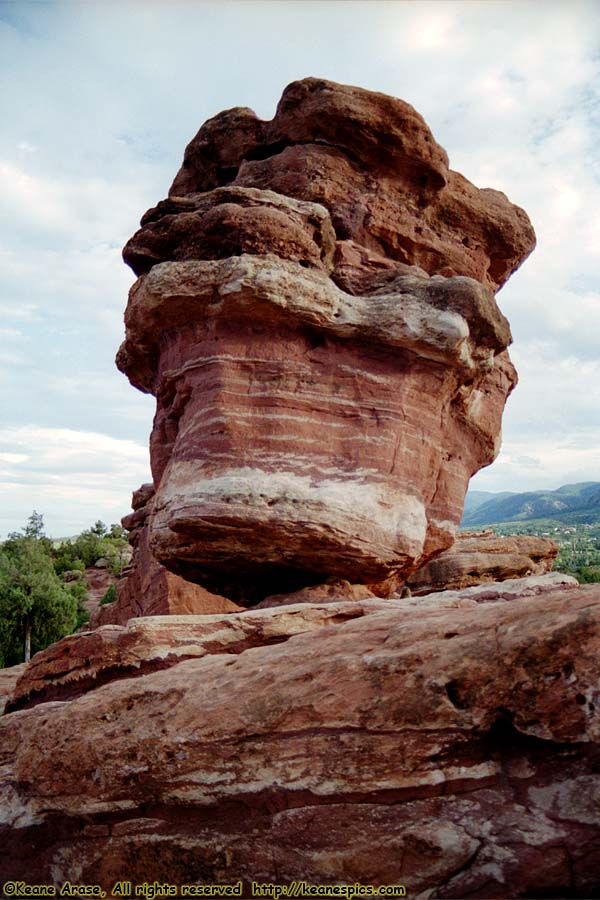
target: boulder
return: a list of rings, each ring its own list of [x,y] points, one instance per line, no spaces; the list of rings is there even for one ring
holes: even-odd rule
[[[337,241],[348,240],[375,253],[389,262],[421,266],[429,274],[468,275],[497,290],[532,250],[536,239],[527,215],[500,192],[476,187],[448,167],[448,156],[434,138],[422,117],[408,103],[379,93],[309,77],[287,86],[271,122],[260,121],[250,109],[238,108],[224,111],[206,122],[187,147],[183,164],[171,187],[169,200],[175,204],[192,194],[210,192],[221,186],[267,189],[292,198],[321,205],[331,211]],[[128,246],[125,257],[135,266],[137,247],[147,245],[143,228]],[[151,217],[172,213],[173,206],[151,211]]]
[[[437,590],[461,589],[473,585],[543,574],[550,572],[559,549],[555,542],[547,538],[525,535],[500,536],[488,531],[459,534],[453,546],[412,574],[407,583],[413,594],[427,594]]]

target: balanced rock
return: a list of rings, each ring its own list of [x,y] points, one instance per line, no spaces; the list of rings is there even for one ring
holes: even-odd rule
[[[459,525],[468,478],[498,453],[502,409],[516,378],[506,350],[511,334],[492,294],[528,254],[535,240],[527,216],[496,191],[479,190],[453,171],[420,116],[402,101],[309,78],[287,88],[271,123],[244,109],[229,110],[206,123],[190,144],[168,198],[144,216],[124,255],[139,276],[130,294],[119,364],[138,388],[156,394],[157,410],[150,446],[154,482],[134,494],[132,514],[125,521],[135,553],[104,625],[66,638],[35,656],[27,666],[0,673],[0,694],[8,695],[0,729],[0,883],[100,885],[108,895],[123,878],[136,885],[212,885],[266,883],[302,896],[299,880],[313,886],[402,884],[414,898],[594,897],[600,894],[599,756],[600,736],[600,591],[550,569],[552,544],[469,536],[444,558]],[[421,597],[390,597],[408,577]],[[257,607],[242,611],[231,598]]]
[[[433,591],[459,589],[487,582],[497,582],[550,572],[559,549],[555,542],[547,538],[525,535],[500,536],[488,531],[460,534],[451,548],[432,560],[412,575],[407,583],[413,594],[427,594]]]
[[[245,611],[237,615],[152,617],[69,637],[35,657],[17,685],[8,713],[0,718],[0,878],[58,885],[68,879],[110,888],[116,881],[218,884],[244,882],[244,896],[251,896],[250,882],[333,884],[404,884],[408,895],[434,898],[595,897],[600,892],[598,794],[600,595],[596,586],[559,586],[541,593],[482,605],[464,595],[410,601],[373,599]]]
[[[470,476],[494,459],[499,449],[501,414],[517,376],[505,350],[512,338],[492,293],[533,249],[534,237],[527,215],[496,191],[480,190],[449,169],[446,156],[419,115],[401,100],[316,79],[307,79],[287,87],[272,122],[263,122],[247,109],[230,110],[206,122],[189,146],[168,198],[146,214],[123,255],[139,277],[132,288],[126,313],[126,337],[116,360],[135,386],[156,396],[157,410],[151,441],[151,462],[156,494],[148,524],[149,549],[165,568],[214,592],[247,603],[335,578],[370,584],[406,577],[453,542]]]

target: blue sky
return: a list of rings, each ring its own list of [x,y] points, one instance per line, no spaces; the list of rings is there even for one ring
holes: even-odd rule
[[[479,186],[499,189],[528,211],[538,234],[538,249],[497,297],[514,330],[513,355],[521,380],[505,411],[503,449],[497,462],[472,480],[479,490],[520,490],[557,487],[569,481],[600,480],[600,6],[597,2],[496,0],[379,2],[375,0],[249,0],[33,2],[0,0],[0,63],[2,79],[0,153],[0,536],[23,526],[33,508],[43,513],[49,534],[73,534],[100,518],[112,523],[128,512],[131,492],[149,477],[147,448],[155,401],[135,391],[113,365],[123,331],[122,316],[132,278],[119,253],[145,210],[165,196],[190,138],[206,118],[230,106],[248,106],[269,119],[285,84],[310,74],[389,93],[414,104],[449,154],[451,165]]]

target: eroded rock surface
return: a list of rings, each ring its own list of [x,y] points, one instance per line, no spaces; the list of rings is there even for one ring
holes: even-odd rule
[[[156,394],[158,408],[150,443],[156,494],[148,524],[149,548],[169,571],[246,604],[336,578],[371,584],[406,576],[453,543],[469,478],[498,454],[502,408],[517,378],[506,350],[512,338],[492,293],[531,251],[535,240],[527,215],[498,192],[478,189],[448,168],[448,159],[420,116],[400,99],[308,78],[287,87],[272,122],[262,122],[248,109],[229,110],[206,122],[189,146],[168,198],[144,215],[141,228],[125,247],[124,256],[139,277],[131,291],[126,314],[126,335],[117,363],[139,389]]]
[[[17,682],[26,668],[26,663],[6,668],[0,670],[0,714],[3,712],[7,702],[12,696]]]
[[[236,612],[243,608],[224,597],[212,594],[199,585],[185,580],[170,572],[156,560],[149,547],[147,520],[152,508],[154,489],[153,484],[146,484],[133,493],[133,512],[122,520],[122,524],[129,532],[129,541],[133,548],[131,563],[124,568],[116,585],[117,600],[112,603],[99,606],[94,611],[88,627],[93,629],[106,624],[123,625],[130,619],[140,616],[202,614]]]
[[[299,878],[314,883],[406,884],[409,896],[448,897],[597,896],[600,831],[597,812],[600,723],[599,663],[600,595],[597,586],[557,587],[541,595],[483,604],[446,595],[429,601],[369,600],[248,611],[235,616],[155,617],[67,638],[35,658],[19,682],[12,708],[29,704],[0,718],[2,879],[57,883],[69,877],[110,887],[125,871],[133,881],[226,882],[259,880],[285,884]]]
[[[477,189],[459,174],[450,170],[446,153],[435,140],[422,117],[406,102],[378,93],[309,77],[286,87],[272,122],[260,121],[250,109],[237,108],[223,112],[206,122],[186,149],[183,165],[170,189],[170,204],[147,214],[145,225],[178,211],[183,198],[215,190],[222,185],[272,191],[301,201],[319,204],[329,210],[338,243],[347,241],[371,252],[379,261],[372,268],[390,267],[394,262],[419,266],[430,274],[467,275],[498,289],[534,247],[535,237],[527,215],[498,191]],[[140,271],[156,258],[169,259],[151,246],[148,260],[148,243],[152,241],[154,229],[139,231],[127,247],[126,258],[135,266],[140,254],[143,260]],[[272,230],[277,241],[279,224]]]
[[[407,583],[414,594],[426,594],[438,590],[457,590],[474,585],[543,574],[550,572],[559,549],[555,542],[547,538],[525,535],[500,536],[487,531],[460,534],[451,548],[432,560],[412,575]]]

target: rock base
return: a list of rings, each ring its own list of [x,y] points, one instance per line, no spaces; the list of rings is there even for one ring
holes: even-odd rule
[[[69,637],[35,657],[15,687],[9,713],[0,718],[0,835],[5,852],[0,863],[0,879],[59,884],[68,879],[110,887],[125,876],[133,882],[226,883],[243,879],[248,897],[251,882],[405,884],[409,897],[594,897],[600,890],[600,781],[600,694],[599,690],[600,592],[599,587],[552,583],[553,575],[544,592],[479,603],[469,591],[407,601],[376,599],[300,604],[228,615],[152,617]]]

